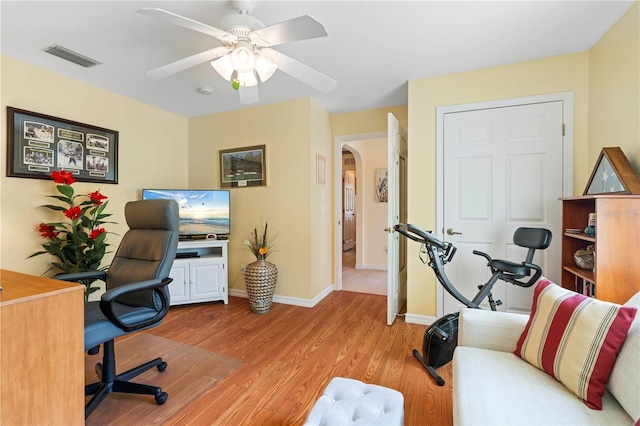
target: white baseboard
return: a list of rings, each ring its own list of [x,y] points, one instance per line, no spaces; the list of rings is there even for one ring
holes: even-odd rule
[[[373,270],[381,270],[385,271],[387,270],[387,266],[385,265],[370,265],[356,264],[355,267],[355,269],[360,270],[364,270],[368,269]]]
[[[329,285],[322,291],[312,299],[312,306],[315,306],[327,296],[332,292],[334,291],[334,287],[333,285]]]
[[[405,322],[409,323],[425,325],[430,325],[438,319],[434,317],[422,315],[406,313],[405,316]]]
[[[329,294],[333,291],[333,286],[330,285],[312,299],[307,299],[297,298],[285,296],[274,295],[273,302],[280,303],[297,306],[312,308],[316,305],[322,300]],[[236,297],[248,298],[246,291],[247,290],[229,289],[229,295]]]
[[[244,298],[248,298],[247,294],[245,290],[240,290],[229,288],[229,292],[228,290],[229,296],[231,296]]]

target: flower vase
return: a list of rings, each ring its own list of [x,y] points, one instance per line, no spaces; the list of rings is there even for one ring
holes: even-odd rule
[[[250,303],[251,311],[258,314],[262,314],[267,313],[270,309],[277,281],[277,277],[278,273],[276,265],[264,260],[258,260],[245,267],[244,275],[247,293]]]

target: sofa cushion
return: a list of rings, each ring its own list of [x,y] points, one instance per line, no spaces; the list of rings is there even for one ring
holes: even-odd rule
[[[607,388],[637,423],[640,419],[640,374],[638,374],[640,367],[640,315],[637,315],[628,331],[627,337],[619,353],[608,383]],[[624,306],[632,306],[640,309],[640,291],[628,301]]]
[[[560,382],[510,352],[502,352],[484,349],[458,346],[454,352],[452,384],[453,392],[453,424],[458,425],[625,425],[630,425],[634,422],[608,391],[603,396],[603,409],[598,411],[589,408]]]
[[[519,339],[514,353],[538,368],[546,372],[562,383],[584,401],[591,408],[602,409],[602,396],[618,354],[637,311],[634,307],[624,307],[584,296],[556,285],[547,279],[542,279],[535,288],[531,314],[526,327]]]
[[[515,349],[519,337],[522,333],[527,323],[529,316],[522,314],[469,308],[465,308],[460,310],[458,334],[458,346],[467,346],[495,350],[512,353]]]

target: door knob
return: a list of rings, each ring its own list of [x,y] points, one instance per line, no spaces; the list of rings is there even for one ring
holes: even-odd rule
[[[453,228],[448,228],[446,231],[447,234],[450,235],[460,235],[463,233],[455,231]]]

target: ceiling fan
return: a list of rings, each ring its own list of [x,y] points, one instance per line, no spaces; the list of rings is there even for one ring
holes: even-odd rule
[[[225,79],[232,82],[232,87],[239,91],[240,101],[243,105],[258,102],[258,77],[264,84],[278,69],[324,93],[329,93],[335,89],[337,82],[329,77],[271,48],[277,45],[290,42],[327,36],[327,32],[322,24],[310,16],[306,15],[268,26],[249,14],[252,10],[254,5],[252,1],[232,1],[237,12],[223,18],[220,24],[222,30],[159,8],[143,8],[136,10],[140,14],[206,34],[214,37],[220,41],[222,45],[168,64],[147,72],[148,77],[157,79],[164,78],[206,62],[210,62],[213,68]]]

